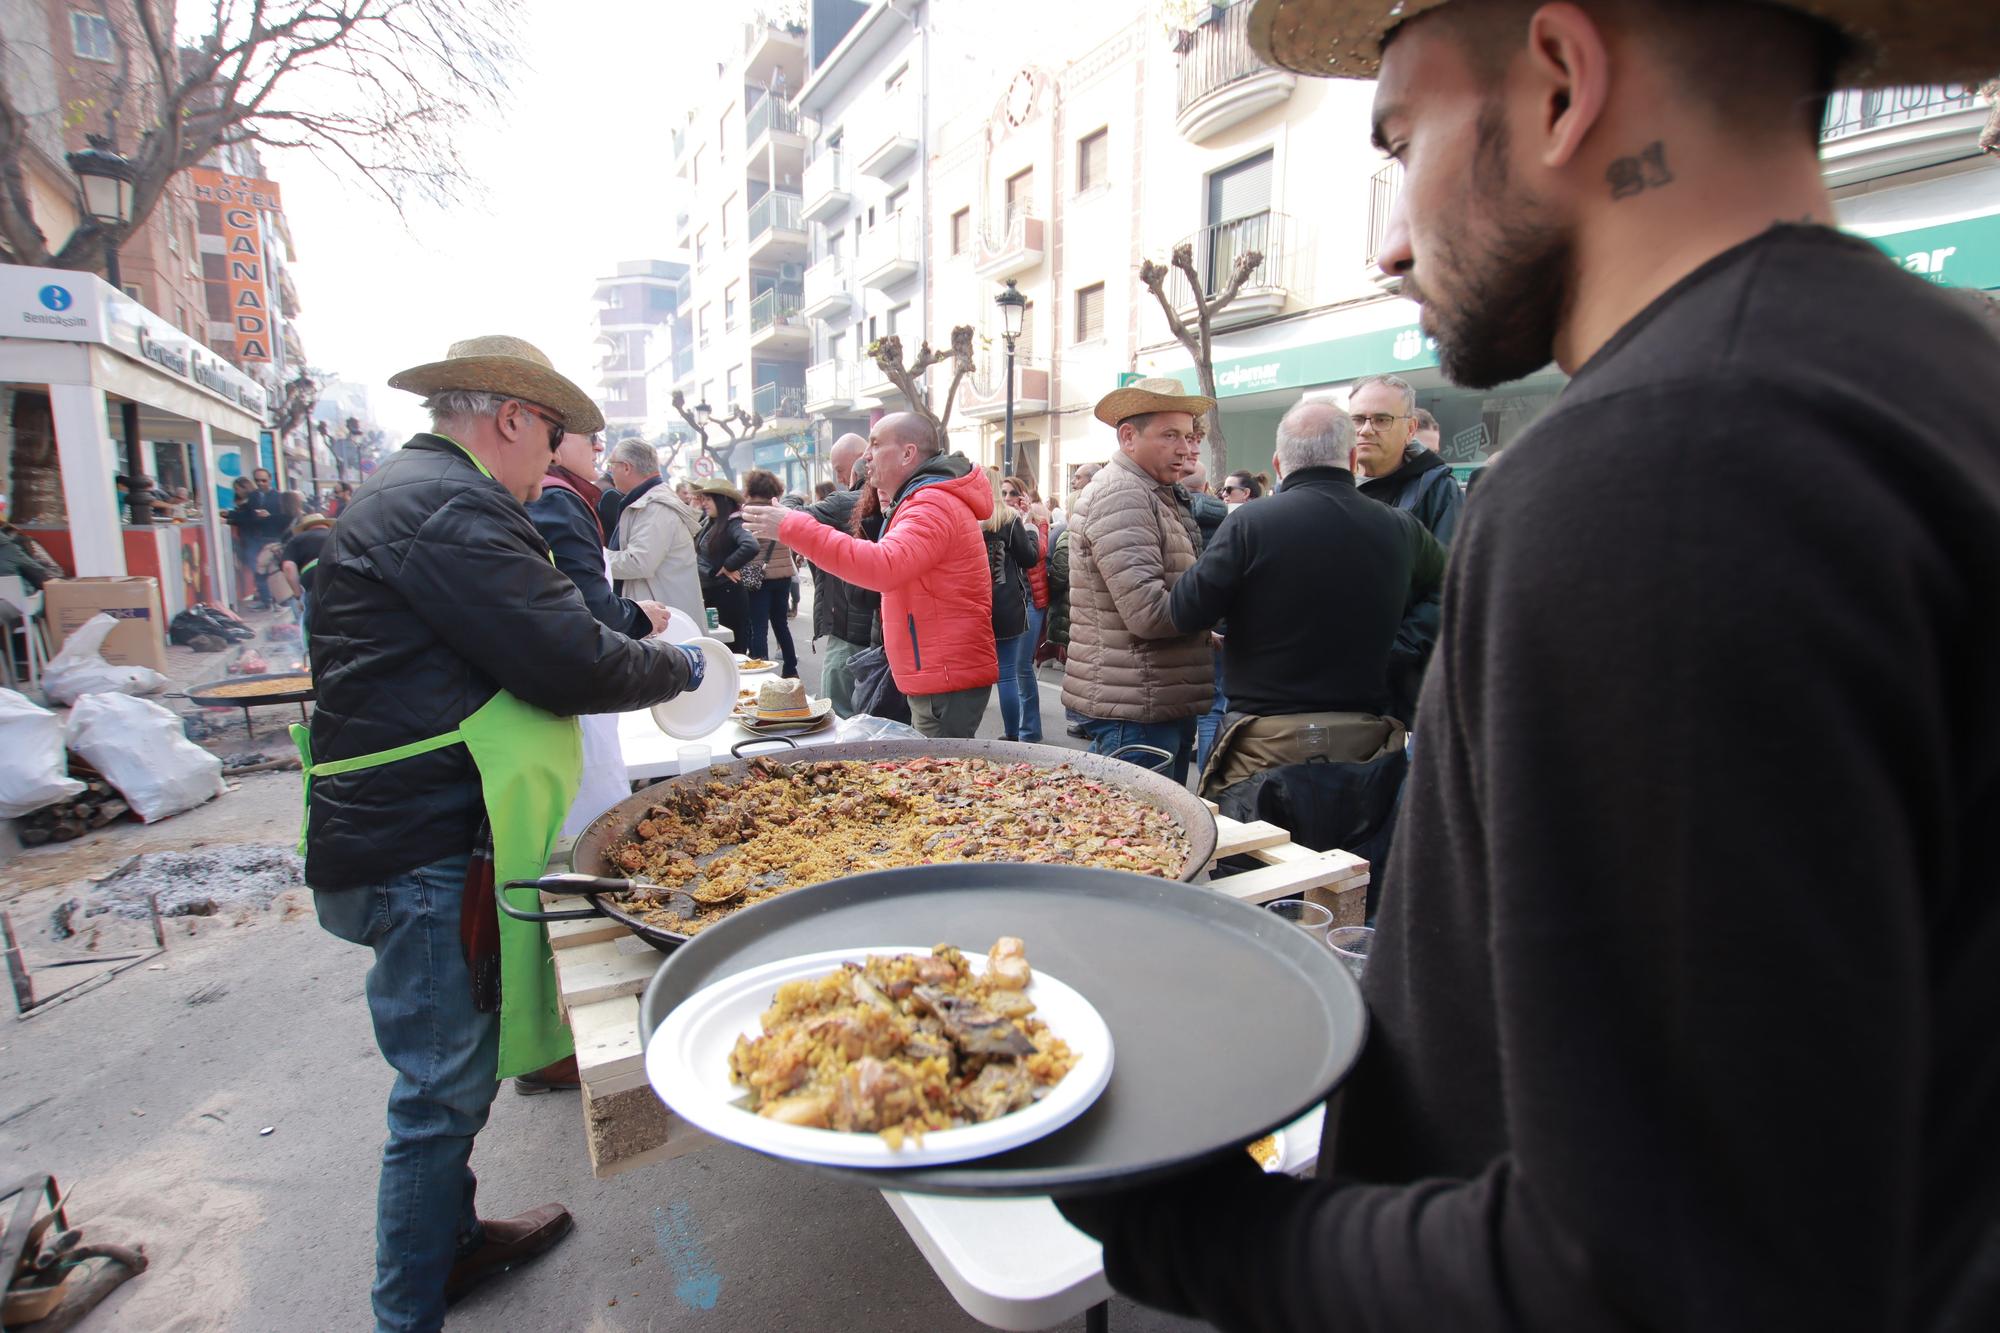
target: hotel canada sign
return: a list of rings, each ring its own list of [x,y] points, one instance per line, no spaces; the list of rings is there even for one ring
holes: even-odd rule
[[[268,363],[272,360],[273,327],[269,308],[271,289],[263,246],[262,210],[281,211],[279,187],[272,181],[232,175],[207,168],[197,168],[188,172],[198,204],[214,204],[220,209],[229,309],[235,337],[235,359],[239,364]]]

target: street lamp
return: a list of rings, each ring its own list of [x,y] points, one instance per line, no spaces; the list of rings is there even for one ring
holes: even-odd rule
[[[710,424],[712,417],[711,406],[705,401],[701,401],[694,406],[693,411],[696,425],[704,429]]]
[[[1005,420],[1003,450],[1003,477],[1014,476],[1014,405],[1015,391],[1014,362],[1016,342],[1022,331],[1027,300],[1019,291],[1015,279],[1007,279],[1003,290],[994,300],[1000,310],[1006,351]]]
[[[105,236],[106,279],[123,295],[119,258],[118,239],[131,222],[134,209],[134,169],[129,160],[117,153],[107,137],[89,134],[86,149],[66,154],[66,161],[80,181],[84,210]],[[126,446],[126,470],[131,482],[128,492],[129,522],[134,526],[152,525],[151,498],[138,483],[144,475],[139,441],[137,404],[128,399],[120,407]]]

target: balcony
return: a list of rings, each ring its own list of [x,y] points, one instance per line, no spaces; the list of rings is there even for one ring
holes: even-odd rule
[[[804,403],[806,391],[803,385],[789,385],[778,383],[766,383],[755,387],[752,399],[752,411],[763,417],[767,427],[773,423],[791,421],[803,421],[805,417]]]
[[[905,283],[919,271],[922,249],[913,214],[902,209],[884,219],[862,239],[856,266],[861,281],[867,287],[886,291]]]
[[[1003,419],[1006,412],[1005,354],[995,353],[961,384],[958,397],[959,411],[965,416],[979,420]],[[1014,411],[1017,418],[1046,414],[1049,404],[1049,373],[1047,369],[1024,365],[1017,362],[1014,371]]]
[[[850,130],[850,139],[857,156],[857,167],[862,174],[885,180],[918,153],[920,145],[917,135],[920,124],[920,111],[915,99],[907,93],[899,93],[883,101],[858,128]]]
[[[833,255],[820,260],[804,272],[801,313],[812,319],[832,320],[844,316],[854,305],[849,285],[849,270],[845,256]]]
[[[798,288],[774,287],[755,297],[750,306],[750,345],[753,351],[769,354],[790,355],[805,351],[809,345],[810,337],[804,316],[800,312],[801,294]]]
[[[782,263],[801,263],[806,255],[806,236],[801,218],[801,200],[799,194],[773,190],[767,193],[750,207],[748,221],[748,259],[750,263],[771,266]]]
[[[1976,86],[1968,83],[1897,88],[1843,90],[1829,98],[1821,135],[1822,174],[1829,186],[1837,187],[1979,155],[1978,137],[1990,110],[1978,99]]]
[[[1391,161],[1371,176],[1369,187],[1369,201],[1363,262],[1370,280],[1391,293],[1400,289],[1401,279],[1382,272],[1377,261],[1386,240],[1394,205],[1402,187],[1404,170],[1400,163]]]
[[[853,201],[841,151],[836,149],[822,152],[804,167],[802,219],[809,222],[827,222],[849,208]]]
[[[1251,49],[1246,36],[1251,4],[1233,4],[1182,38],[1177,71],[1177,129],[1191,143],[1203,143],[1226,129],[1290,98],[1297,80],[1293,74],[1265,65]]]
[[[855,380],[857,399],[885,407],[892,407],[904,404],[906,400],[900,389],[891,381],[872,356],[866,356],[864,348],[864,356],[856,363]],[[964,392],[961,384],[961,400]]]
[[[795,108],[771,95],[765,95],[746,114],[745,139],[748,150],[746,154],[747,179],[796,187],[803,169],[807,140],[800,132],[800,118]]]
[[[783,72],[787,87],[797,88],[804,84],[806,71],[805,29],[802,23],[775,23],[760,19],[744,23],[744,73],[746,81],[767,85],[773,72]]]
[[[855,408],[855,368],[851,362],[830,359],[807,367],[803,408],[809,413],[845,413]]]
[[[975,241],[974,269],[981,279],[1000,281],[1021,275],[1040,267],[1044,253],[1045,224],[1024,207],[1016,207],[997,239],[982,227]]]
[[[695,370],[694,349],[689,346],[680,346],[674,351],[672,359],[673,382],[677,387],[692,378]]]
[[[1255,251],[1264,256],[1229,305],[1212,316],[1211,328],[1229,328],[1282,313],[1293,296],[1307,291],[1310,285],[1309,265],[1305,261],[1311,252],[1309,232],[1283,213],[1264,211],[1207,227],[1180,242],[1192,246],[1196,272],[1202,277],[1205,295],[1212,297],[1228,285],[1239,256]],[[1168,294],[1184,321],[1195,319],[1195,301],[1184,274],[1173,268],[1168,279]]]

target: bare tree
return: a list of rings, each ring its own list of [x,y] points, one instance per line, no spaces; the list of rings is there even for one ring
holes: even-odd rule
[[[948,350],[935,351],[927,341],[921,344],[914,360],[905,365],[902,341],[899,336],[891,334],[869,345],[867,353],[889,380],[905,397],[914,412],[926,419],[936,431],[941,442],[944,438],[959,385],[973,370],[973,329],[969,324],[953,327]],[[951,364],[952,373],[941,411],[932,411],[930,393],[922,378],[931,366]]]
[[[1201,394],[1216,399],[1212,346],[1212,320],[1236,298],[1248,279],[1263,263],[1262,251],[1246,251],[1237,257],[1228,280],[1220,292],[1208,296],[1194,263],[1192,244],[1184,242],[1174,248],[1168,266],[1145,260],[1138,270],[1140,281],[1156,298],[1176,339],[1188,350],[1196,368]],[[1209,483],[1218,493],[1228,474],[1227,450],[1218,407],[1208,411],[1204,424],[1206,439],[1212,444],[1208,451],[1207,468]],[[1191,329],[1181,317],[1165,290],[1166,280],[1175,269],[1184,275],[1193,300],[1195,326]]]
[[[712,417],[705,423],[698,420],[686,405],[684,392],[673,390],[670,401],[675,410],[695,433],[699,448],[720,471],[727,472],[729,456],[736,444],[760,431],[764,423],[761,414],[748,412],[739,404],[735,405],[731,416]],[[719,428],[728,441],[726,446],[718,448],[710,443],[709,433],[710,427]]]
[[[134,219],[125,228],[102,228],[88,219],[54,251],[36,217],[24,164],[38,117],[58,110],[25,106],[4,77],[0,84],[0,261],[99,271],[107,242],[118,243],[146,220],[177,173],[199,164],[222,146],[249,143],[304,150],[370,185],[399,210],[412,195],[453,203],[471,186],[452,139],[459,125],[502,104],[516,53],[513,34],[521,0],[212,0],[200,34],[186,40],[176,31],[176,16],[193,10],[172,0],[97,0],[116,45],[115,71],[104,99],[105,127],[115,138],[121,122],[137,140],[113,144],[133,163]]]
[[[1992,109],[1978,139],[1979,147],[1988,154],[2000,155],[2000,78],[1986,82],[1978,94],[1992,103]]]

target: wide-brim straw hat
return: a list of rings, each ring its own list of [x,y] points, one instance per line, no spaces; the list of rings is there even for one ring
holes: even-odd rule
[[[718,478],[706,478],[694,483],[695,491],[729,497],[739,505],[745,504],[745,496],[736,486],[724,479]]]
[[[332,520],[323,514],[314,513],[308,513],[298,520],[297,527],[301,530],[309,528],[332,526]]]
[[[1097,420],[1114,427],[1129,417],[1156,412],[1183,412],[1200,417],[1215,407],[1215,400],[1206,396],[1187,393],[1180,381],[1172,378],[1158,377],[1143,379],[1113,391],[1099,400],[1094,410]]]
[[[1984,80],[2000,69],[2000,19],[1991,0],[1779,0],[1780,6],[1823,19],[1849,36],[1854,51],[1838,73],[1841,87],[1873,87]],[[1276,67],[1311,76],[1371,79],[1377,76],[1384,38],[1398,26],[1452,0],[1256,0],[1248,22],[1248,40],[1258,56]]]
[[[599,407],[582,389],[556,371],[548,357],[527,341],[504,335],[486,335],[452,343],[445,359],[406,369],[390,377],[388,385],[424,396],[444,390],[466,390],[499,394],[540,406],[557,415],[568,432],[587,435],[604,429],[604,418]]]

